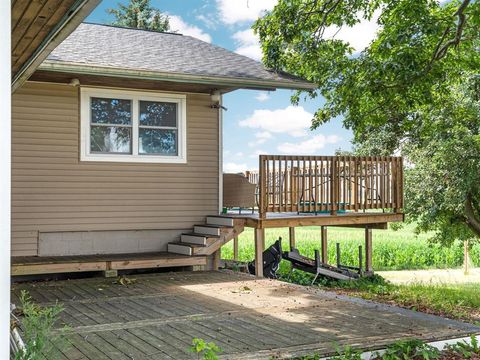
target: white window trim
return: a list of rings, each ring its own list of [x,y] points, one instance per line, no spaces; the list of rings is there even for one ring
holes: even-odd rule
[[[80,155],[80,161],[94,161],[144,163],[187,163],[187,137],[186,114],[186,95],[180,94],[157,93],[125,90],[89,88],[83,87],[80,90]],[[132,100],[132,154],[108,154],[90,153],[90,97],[112,98]],[[178,156],[166,156],[158,155],[138,154],[139,111],[139,101],[157,101],[176,102],[178,105],[177,144]]]

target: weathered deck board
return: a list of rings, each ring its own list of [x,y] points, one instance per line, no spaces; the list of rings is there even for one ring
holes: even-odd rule
[[[56,353],[49,355],[49,359],[89,360],[158,359],[195,359],[194,355],[188,350],[194,337],[214,342],[223,349],[222,359],[268,359],[274,355],[280,358],[315,353],[328,354],[334,352],[336,346],[351,345],[367,348],[391,343],[401,338],[414,337],[429,340],[462,336],[480,331],[478,327],[396,308],[344,297],[312,289],[225,271],[221,272],[200,272],[168,273],[136,276],[133,284],[126,286],[116,284],[114,279],[96,278],[51,282],[14,284],[12,290],[14,300],[22,289],[29,291],[34,300],[41,304],[50,305],[58,299],[66,307],[56,330],[69,340],[69,347],[57,346]],[[63,322],[69,327],[63,328]]]
[[[12,262],[11,271],[13,276],[42,274],[74,272],[93,271],[104,271],[110,269],[117,270],[151,268],[192,266],[199,265],[206,265],[206,256],[187,256],[165,252],[149,252],[146,253],[108,254],[102,255],[87,255],[65,256],[46,257],[36,256],[28,256],[12,257]]]

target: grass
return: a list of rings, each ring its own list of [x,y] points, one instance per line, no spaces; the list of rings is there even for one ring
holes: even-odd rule
[[[320,283],[321,287],[327,290],[332,290],[338,293],[362,298],[379,302],[393,304],[416,311],[419,311],[453,319],[462,320],[480,325],[480,286],[477,284],[420,284],[397,285],[391,283],[378,276],[372,278],[362,279],[358,281],[344,282],[324,281]],[[296,277],[309,275],[303,273],[302,275],[298,274]],[[286,277],[285,280],[291,280]],[[298,278],[293,281],[297,282]]]
[[[456,244],[449,248],[429,243],[428,239],[431,234],[415,234],[414,225],[410,224],[399,230],[373,230],[373,266],[375,270],[399,270],[455,268],[463,265],[463,244]],[[358,245],[364,245],[364,229],[359,229],[328,227],[328,244],[329,263],[335,263],[335,242],[341,243],[342,264],[358,265]],[[314,257],[314,250],[320,248],[320,227],[300,227],[296,229],[297,247],[302,254],[310,257]],[[253,230],[247,227],[239,238],[239,261],[251,261],[254,257]],[[288,228],[266,229],[266,246],[270,246],[277,238],[282,237],[284,249],[288,249]],[[475,244],[470,254],[474,266],[480,266],[480,244]],[[222,248],[222,257],[229,259],[233,258],[233,251],[232,242]]]

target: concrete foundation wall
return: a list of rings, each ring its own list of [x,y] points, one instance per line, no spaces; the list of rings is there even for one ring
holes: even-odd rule
[[[107,254],[130,253],[147,252],[166,251],[168,242],[175,241],[179,239],[181,233],[188,230],[136,230],[132,231],[99,231],[77,232],[52,232],[40,233],[38,247],[40,256],[84,255],[97,254]]]

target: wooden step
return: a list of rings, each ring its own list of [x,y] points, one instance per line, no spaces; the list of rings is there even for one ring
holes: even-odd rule
[[[192,256],[195,255],[204,254],[206,246],[198,244],[182,242],[172,242],[167,244],[167,248],[169,253],[173,253]]]
[[[211,215],[213,216],[207,216],[206,220],[206,224],[209,225],[227,226],[231,227],[234,226],[234,219],[230,217]]]
[[[193,255],[193,252],[192,247],[185,243],[177,242],[175,243],[168,243],[167,246],[167,250],[169,253],[173,253],[191,256]]]
[[[219,236],[201,234],[193,233],[183,233],[185,234],[181,234],[181,237],[180,242],[185,243],[190,243],[208,246],[219,239]]]
[[[208,235],[220,236],[222,232],[222,230],[227,230],[231,227],[212,225],[195,225],[194,228],[194,233]]]

